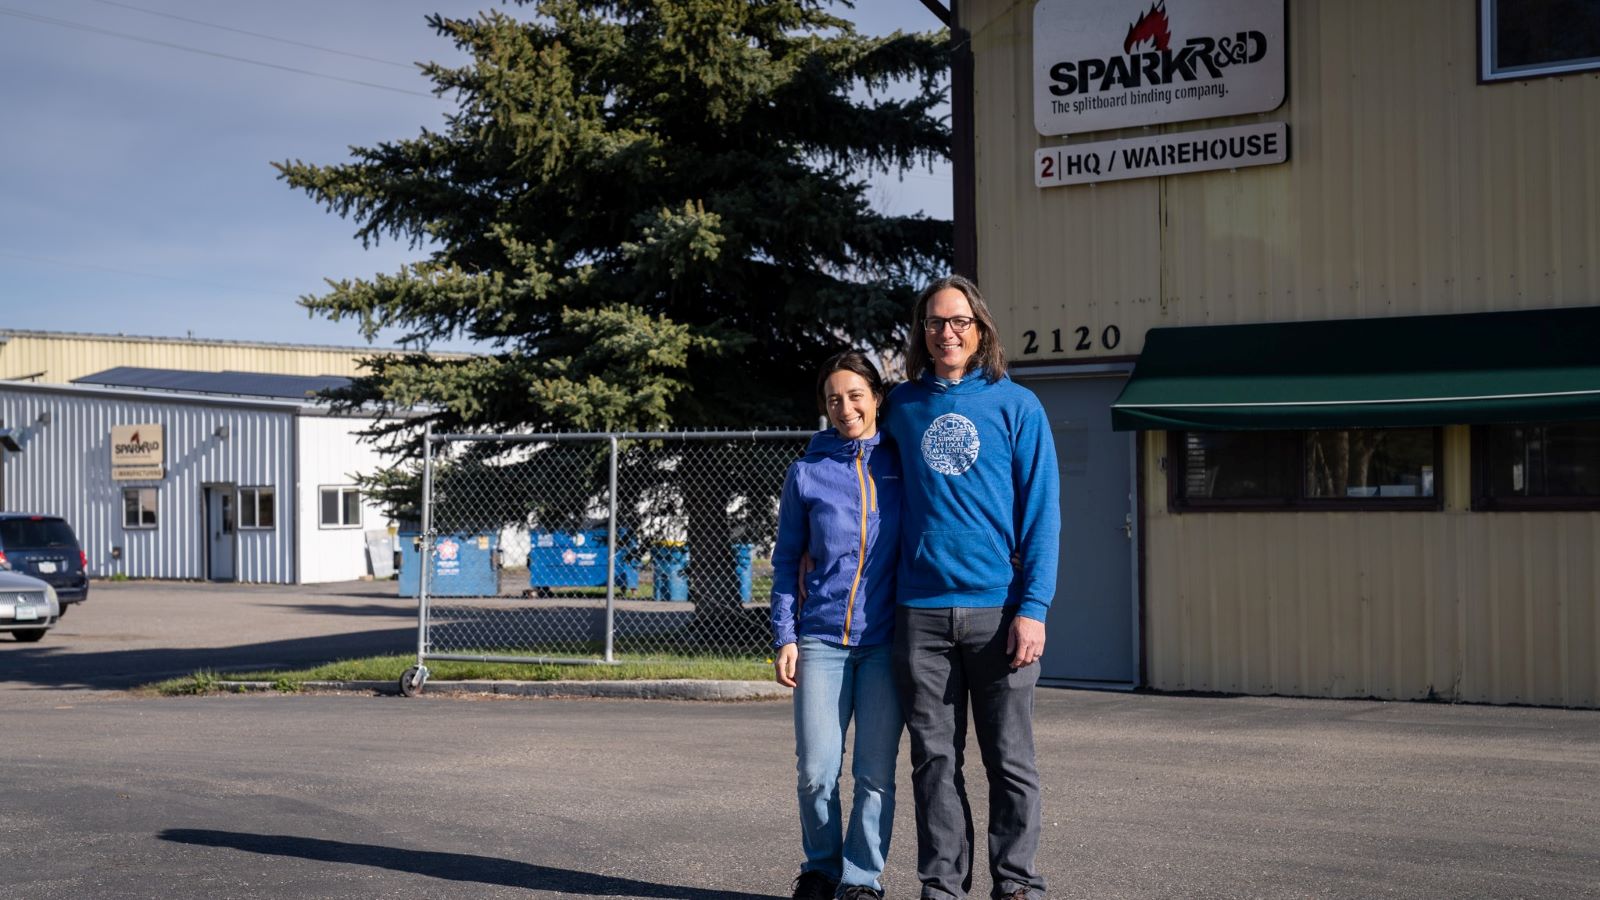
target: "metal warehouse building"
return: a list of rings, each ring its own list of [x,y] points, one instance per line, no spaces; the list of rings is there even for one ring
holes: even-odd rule
[[[1043,672],[1049,682],[1186,690],[1600,706],[1600,118],[1600,6],[1544,0],[1099,0],[963,0],[952,9],[959,54],[953,81],[958,268],[975,275],[993,302],[1018,379],[1039,393],[1053,419],[1065,490],[1062,575]]]
[[[359,490],[354,477],[386,465],[375,449],[356,438],[369,419],[334,416],[308,395],[343,378],[119,368],[66,385],[0,381],[0,509],[60,515],[72,523],[87,554],[92,577],[235,580],[248,582],[305,583],[355,579],[369,573],[368,539],[388,535],[389,521]],[[375,560],[381,574],[388,573],[380,554]]]

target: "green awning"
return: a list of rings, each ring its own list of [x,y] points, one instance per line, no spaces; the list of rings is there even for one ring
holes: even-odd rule
[[[1441,425],[1600,419],[1600,306],[1451,315],[1151,329],[1130,380],[1111,409],[1114,429],[1248,430]]]

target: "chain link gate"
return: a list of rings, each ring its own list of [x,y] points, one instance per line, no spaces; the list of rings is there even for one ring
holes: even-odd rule
[[[811,434],[799,431],[572,434],[437,435],[426,432],[421,532],[402,535],[401,595],[418,599],[417,663],[400,679],[402,693],[420,693],[430,660],[524,663],[604,664],[678,656],[765,657],[770,647],[768,616],[778,500],[787,466],[801,456]]]

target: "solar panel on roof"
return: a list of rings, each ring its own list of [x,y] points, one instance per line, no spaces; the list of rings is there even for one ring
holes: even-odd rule
[[[320,391],[345,387],[353,380],[344,376],[325,375],[309,376],[230,371],[210,372],[121,366],[75,379],[74,383],[106,386],[164,390],[191,393],[218,394],[296,400],[314,399]]]

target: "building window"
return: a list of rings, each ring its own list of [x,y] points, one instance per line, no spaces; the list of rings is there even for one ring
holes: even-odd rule
[[[1483,81],[1508,80],[1600,69],[1600,4],[1592,0],[1480,0],[1480,76]]]
[[[322,528],[357,528],[361,526],[361,493],[356,487],[322,487],[320,491],[320,523]]]
[[[1170,507],[1175,510],[1313,509],[1439,509],[1436,487],[1441,442],[1436,428],[1393,428],[1252,432],[1172,432],[1174,472],[1170,480]]]
[[[271,487],[248,487],[239,489],[238,509],[239,527],[246,530],[269,530],[275,528],[275,489]]]
[[[1600,509],[1600,421],[1480,426],[1474,429],[1474,457],[1477,469],[1474,509]]]
[[[153,529],[157,527],[157,490],[153,488],[128,488],[123,490],[124,529]]]

